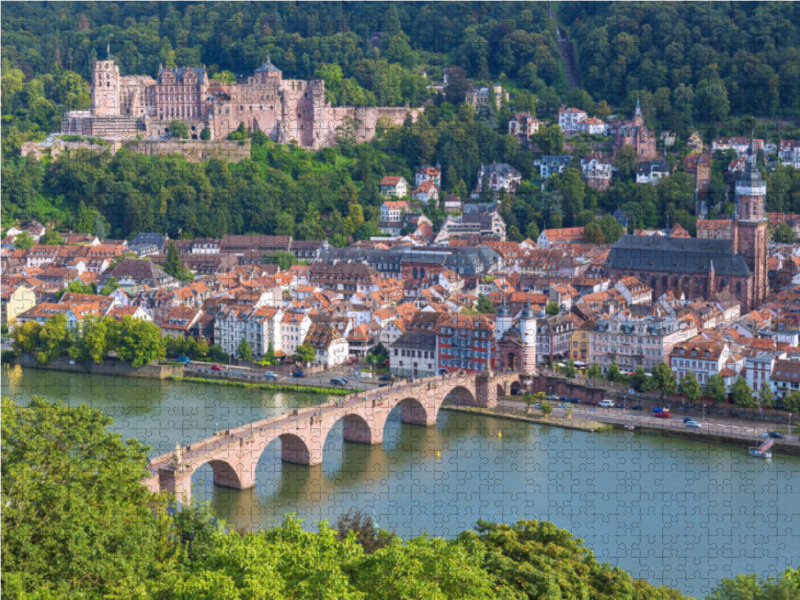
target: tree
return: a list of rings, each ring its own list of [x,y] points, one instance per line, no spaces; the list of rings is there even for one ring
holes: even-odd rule
[[[262,262],[266,264],[277,264],[282,272],[290,269],[293,265],[297,264],[297,258],[290,252],[282,250],[279,250],[274,252],[265,252],[262,258]]]
[[[561,374],[565,376],[568,380],[574,378],[577,373],[577,370],[574,363],[573,359],[568,359],[565,363],[564,367],[561,368]]]
[[[393,540],[396,536],[380,529],[376,525],[372,517],[356,509],[351,509],[338,517],[335,525],[337,532],[337,539],[344,542],[350,533],[355,534],[355,540],[362,547],[365,554],[370,555],[383,548]]]
[[[144,581],[155,564],[163,504],[154,516],[152,495],[141,483],[147,460],[147,451],[134,437],[124,442],[119,434],[107,432],[114,420],[85,404],[74,408],[33,395],[30,405],[23,407],[6,398],[2,398],[2,516],[4,536],[2,547],[3,585],[7,593],[19,597],[100,597],[121,585]]]
[[[74,340],[69,349],[70,356],[76,360],[85,364],[90,363],[100,364],[107,358],[111,339],[109,335],[109,319],[103,318],[89,318],[84,320],[80,328],[72,333]]]
[[[215,80],[224,86],[230,85],[236,83],[236,75],[232,72],[228,70],[223,70],[211,76],[211,80]]]
[[[111,276],[103,287],[99,290],[99,294],[104,296],[108,296],[120,287],[115,277]]]
[[[275,353],[273,344],[270,339],[267,352],[265,356],[266,363],[269,365],[273,365],[277,364],[277,359]]]
[[[170,137],[174,138],[187,139],[189,136],[188,129],[186,125],[183,121],[175,120],[170,122],[169,130],[170,132]]]
[[[639,366],[631,377],[630,379],[631,387],[639,392],[646,392],[652,390],[652,377],[647,374],[641,366]]]
[[[796,414],[800,413],[800,392],[794,391],[784,398],[782,402],[785,410],[790,412]],[[14,347],[15,351],[17,350],[16,344]]]
[[[696,402],[701,397],[701,388],[695,376],[694,372],[688,371],[680,383],[680,390],[687,398],[691,402]]]
[[[304,364],[309,364],[314,362],[316,358],[316,354],[315,350],[312,345],[308,343],[304,343],[296,348],[295,352],[295,356],[298,361]]]
[[[61,288],[55,292],[56,301],[60,301],[63,296],[67,293],[90,294],[94,294],[95,290],[91,285],[84,284],[78,280],[72,280],[66,288]]]
[[[335,128],[335,142],[342,147],[344,153],[348,156],[357,142],[358,124],[350,117],[344,117],[342,124]]]
[[[445,101],[455,106],[459,105],[465,101],[466,95],[472,87],[467,77],[466,72],[462,67],[456,66],[447,68],[447,84],[444,97]]]
[[[664,395],[669,396],[675,394],[677,387],[676,378],[675,374],[669,366],[665,362],[660,362],[653,370],[653,381],[654,389],[662,391],[662,398]]]
[[[587,377],[594,379],[599,379],[603,378],[603,374],[601,368],[596,364],[591,364],[588,369],[586,373]]]
[[[194,276],[190,270],[184,268],[180,260],[180,256],[176,246],[173,240],[169,240],[167,248],[167,254],[163,269],[166,273],[182,281],[190,281],[194,279]]]
[[[746,408],[753,408],[758,406],[758,402],[754,397],[752,388],[747,383],[743,376],[739,376],[732,388],[732,397],[734,405]]]
[[[210,141],[211,139],[211,132],[210,128],[206,127],[205,126],[201,132],[200,137],[201,141]]]
[[[244,122],[240,122],[236,130],[228,135],[228,140],[247,140],[248,134]]]
[[[551,405],[548,401],[543,401],[540,405],[540,409],[543,414],[546,418],[552,413],[553,409]]]
[[[563,151],[564,138],[562,130],[558,124],[540,127],[538,132],[531,136],[531,141],[538,145],[542,153],[549,155],[561,155]]]
[[[781,222],[771,233],[772,240],[779,243],[794,243],[798,241],[797,236],[791,227],[786,222]]]
[[[638,156],[635,149],[632,145],[625,145],[617,151],[614,163],[619,169],[621,174],[626,177],[631,177],[635,172],[638,162]]]
[[[38,334],[38,351],[36,354],[37,363],[42,365],[50,363],[56,358],[64,354],[68,349],[70,341],[70,333],[68,329],[67,316],[63,313],[58,313],[50,318],[47,322],[43,324]]]
[[[135,319],[127,316],[120,322],[115,322],[111,335],[113,336],[111,346],[117,353],[119,359],[129,363],[136,368],[163,359],[166,355],[165,341],[158,326],[151,322],[141,319]]]
[[[34,239],[27,231],[23,231],[23,232],[16,236],[14,240],[14,245],[16,249],[26,250],[30,250],[33,246],[36,243]]]
[[[477,303],[476,304],[476,309],[479,313],[488,314],[496,314],[496,309],[491,300],[486,296],[482,294],[479,294]]]
[[[592,552],[583,546],[583,541],[549,522],[532,520],[518,521],[513,524],[494,524],[479,519],[477,528],[481,541],[488,551],[485,563],[490,574],[494,576],[499,589],[494,597],[535,598],[633,598],[631,577],[620,568],[598,563]]]
[[[599,224],[592,222],[585,226],[583,236],[583,242],[589,244],[605,244],[605,238],[602,230]]]
[[[762,383],[760,390],[759,388],[758,399],[759,405],[762,407],[772,408],[775,404],[775,397],[773,393],[769,384],[765,382],[766,383]]]
[[[51,230],[41,236],[38,243],[44,245],[64,245],[64,239],[57,231]]]
[[[717,373],[710,376],[706,385],[705,394],[706,396],[716,402],[724,402],[727,398],[727,387],[723,377]]]
[[[607,373],[607,377],[608,381],[613,382],[619,381],[622,379],[622,375],[617,364],[616,360],[614,360],[608,369]]]
[[[252,351],[250,346],[245,337],[243,336],[237,349],[237,356],[242,359],[249,362],[252,358]]]
[[[560,311],[560,308],[558,303],[554,301],[549,301],[545,308],[546,315],[558,315]]]

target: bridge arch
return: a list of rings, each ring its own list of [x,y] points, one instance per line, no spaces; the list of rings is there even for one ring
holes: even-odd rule
[[[281,448],[281,457],[282,461],[292,463],[308,465],[321,462],[321,441],[317,444],[320,448],[313,448],[301,437],[292,433],[284,433],[275,437],[280,440]],[[319,458],[315,460],[318,454]]]
[[[248,474],[241,464],[232,464],[226,460],[222,459],[213,459],[206,462],[211,468],[213,472],[213,484],[223,487],[238,489],[244,489],[251,486],[245,484],[246,481],[254,479],[252,473]],[[196,471],[204,465],[198,465]]]
[[[405,397],[395,405],[400,407],[401,411],[401,421],[405,423],[425,426],[435,424],[439,407],[433,410],[429,410],[418,398],[412,397]]]
[[[455,404],[460,405],[477,406],[478,404],[475,394],[468,388],[461,385],[457,385],[451,389],[447,396],[447,398]]]
[[[385,424],[385,419],[381,419],[379,423],[369,421],[363,416],[357,413],[351,413],[346,415],[342,418],[343,432],[343,440],[358,443],[372,445],[381,443],[383,439],[383,428]]]

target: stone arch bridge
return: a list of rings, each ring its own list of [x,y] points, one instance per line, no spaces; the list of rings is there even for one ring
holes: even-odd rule
[[[282,461],[308,465],[320,464],[329,432],[339,421],[343,422],[343,436],[346,441],[367,444],[382,444],[385,423],[393,409],[400,405],[402,422],[425,426],[434,426],[440,408],[446,399],[460,405],[495,407],[499,397],[510,394],[518,387],[531,388],[534,376],[515,373],[496,374],[489,372],[476,375],[456,374],[402,382],[391,387],[378,388],[365,393],[351,394],[337,401],[293,411],[243,426],[218,432],[213,436],[152,459],[147,464],[151,475],[142,481],[153,492],[167,491],[176,495],[177,499],[186,502],[190,500],[192,475],[206,463],[212,467],[214,485],[239,489],[254,487],[256,467],[265,448],[276,439],[280,440]]]

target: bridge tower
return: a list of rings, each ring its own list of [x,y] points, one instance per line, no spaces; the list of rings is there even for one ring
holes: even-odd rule
[[[535,373],[537,365],[537,351],[536,347],[537,327],[536,316],[530,304],[529,298],[527,304],[521,315],[519,324],[523,347],[523,354],[521,364],[521,371],[524,373]]]

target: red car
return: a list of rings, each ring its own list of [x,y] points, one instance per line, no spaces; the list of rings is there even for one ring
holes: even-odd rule
[[[350,365],[355,364],[356,362],[356,358],[351,358],[347,360],[347,364]]]
[[[222,367],[221,367],[217,364],[213,364],[212,363],[211,368],[213,371],[222,371]]]
[[[669,419],[671,416],[670,412],[666,410],[662,410],[661,412],[654,413],[653,417],[660,418]]]

